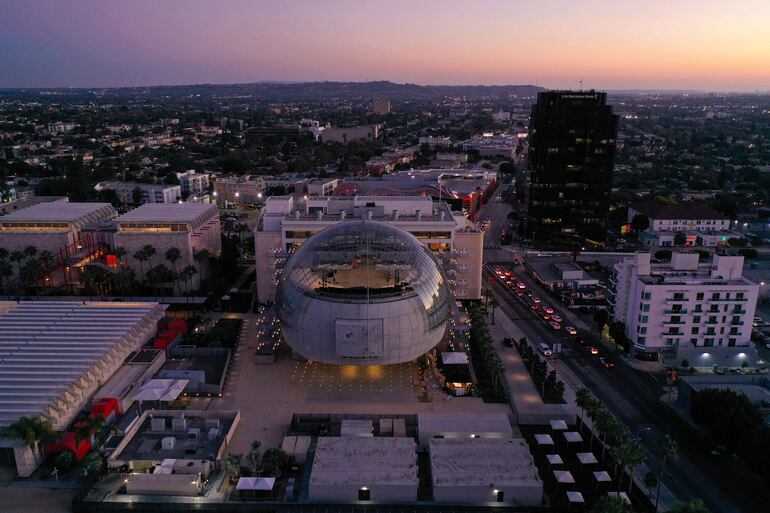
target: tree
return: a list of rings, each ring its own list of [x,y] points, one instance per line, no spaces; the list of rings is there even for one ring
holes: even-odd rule
[[[668,513],[710,513],[701,499],[695,499],[690,501],[676,501],[668,511]]]
[[[634,513],[631,505],[627,503],[624,499],[614,496],[605,496],[600,497],[595,503],[590,513]]]
[[[636,214],[633,218],[630,224],[632,229],[636,231],[637,233],[648,229],[650,225],[649,218],[642,214]]]
[[[133,188],[132,193],[132,204],[135,205],[140,205],[142,202],[142,191],[140,187],[137,186]]]
[[[29,289],[39,281],[41,274],[41,270],[38,261],[34,259],[30,259],[20,268],[20,278],[29,293]]]
[[[659,250],[655,252],[654,257],[659,260],[670,260],[672,257],[672,251],[670,250]]]
[[[8,433],[11,437],[24,441],[34,454],[38,454],[39,442],[43,443],[52,441],[56,439],[56,435],[51,423],[36,416],[24,416],[6,428]]]
[[[498,301],[497,300],[493,295],[490,299],[489,303],[491,307],[491,324],[495,326],[495,310],[498,305]]]
[[[175,278],[175,274],[163,264],[161,264],[148,270],[146,276],[147,282],[151,284],[153,288],[161,291],[161,301],[163,301],[165,294],[165,285],[172,282]]]
[[[593,316],[594,321],[601,327],[605,325],[609,319],[609,314],[606,309],[597,309]]]
[[[656,451],[661,457],[661,464],[658,477],[658,484],[656,494],[655,507],[655,511],[657,511],[660,495],[662,481],[666,468],[667,461],[676,461],[678,458],[678,444],[670,435],[666,434],[657,440],[655,447]]]
[[[17,266],[18,276],[21,276],[21,263],[23,259],[24,261],[25,256],[23,252],[17,250],[10,253],[9,258],[12,261],[16,262]]]
[[[101,473],[106,468],[106,463],[103,457],[96,452],[90,452],[83,460],[81,470],[81,475],[84,477],[90,477]]]
[[[683,246],[686,244],[687,240],[686,234],[682,231],[677,231],[675,235],[674,236],[673,242],[675,246]]]
[[[271,475],[279,479],[284,468],[289,463],[289,455],[279,448],[271,448],[266,450],[262,458],[264,469]]]
[[[166,251],[165,256],[166,260],[168,260],[171,264],[174,275],[178,278],[176,267],[176,263],[181,257],[181,252],[177,247],[172,247]],[[176,289],[176,278],[173,284],[175,291]]]
[[[637,442],[624,440],[613,448],[613,453],[621,468],[621,472],[618,476],[618,488],[620,488],[622,479],[622,475],[628,471],[630,475],[628,493],[631,493],[631,489],[633,484],[633,476],[636,468],[644,459],[645,453],[643,447]]]
[[[85,293],[87,291],[89,296],[98,295],[102,295],[103,291],[103,286],[107,280],[107,271],[100,267],[92,266],[86,266],[80,274],[80,282]]]
[[[120,291],[124,296],[129,294],[135,281],[135,274],[133,270],[129,268],[120,269],[111,276],[110,281],[115,290]]]
[[[261,466],[261,456],[260,452],[261,442],[258,440],[254,440],[251,445],[250,450],[248,457],[250,462],[252,466],[253,473],[256,475]]]
[[[69,470],[72,466],[74,462],[74,457],[73,452],[65,451],[60,453],[56,456],[54,465],[56,469],[65,472]]]
[[[136,251],[133,256],[139,262],[140,270],[140,279],[143,284],[145,280],[144,270],[143,268],[144,266],[144,262],[148,261],[149,258],[143,247],[142,249]]]
[[[150,267],[153,267],[153,257],[156,255],[157,251],[152,245],[148,244],[142,247],[142,249],[145,253],[149,262]]]
[[[228,453],[228,454],[225,460],[226,467],[228,471],[231,475],[231,482],[237,481],[240,475],[240,468],[241,462],[243,455],[239,453]]]
[[[0,259],[0,281],[3,285],[3,290],[7,292],[9,288],[8,282],[13,273],[13,268],[10,263]]]
[[[587,388],[583,387],[576,392],[576,405],[581,409],[581,414],[579,418],[581,423],[581,428],[584,423],[584,415],[590,410],[596,407],[597,400],[591,392]]]
[[[122,247],[116,247],[113,251],[113,253],[116,257],[120,265],[121,264],[122,266],[123,260],[124,258],[127,253],[126,249]]]

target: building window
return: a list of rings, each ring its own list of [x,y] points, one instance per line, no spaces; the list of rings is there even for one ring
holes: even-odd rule
[[[642,315],[640,321],[642,323],[647,323],[648,321],[648,316],[646,315]]]
[[[640,329],[640,333],[642,334],[646,334],[647,332],[647,327],[645,326],[646,327],[641,327]]]
[[[695,323],[699,323],[701,321],[701,317],[699,316],[694,316],[693,318],[693,322]]]
[[[638,344],[644,345],[646,340],[646,337],[639,336],[637,340]]]
[[[697,338],[690,338],[690,342],[692,346],[697,346]]]
[[[676,293],[674,293],[673,299],[676,301],[683,301],[684,299],[684,293],[678,292]]]
[[[713,292],[711,298],[713,300],[719,300],[720,298],[720,294],[717,292]]]
[[[709,347],[713,347],[714,343],[714,339],[712,338],[706,338],[704,341],[704,346]]]
[[[704,293],[702,292],[698,292],[696,296],[696,300],[703,300],[704,298]]]
[[[650,300],[651,298],[651,292],[644,292],[642,295],[642,299],[646,300]]]
[[[699,333],[699,327],[695,326],[697,327],[693,327],[691,331],[692,334],[695,335]]]
[[[358,494],[358,500],[361,501],[369,501],[370,499],[370,491],[367,487],[363,487],[359,489]]]
[[[644,312],[648,312],[650,309],[650,304],[646,303],[644,304],[642,304],[642,311]]]
[[[734,338],[729,338],[728,341],[728,346],[731,347],[735,347],[736,345],[736,339]]]
[[[743,292],[739,292],[737,293],[736,294],[736,300],[743,300],[744,298],[744,294]]]

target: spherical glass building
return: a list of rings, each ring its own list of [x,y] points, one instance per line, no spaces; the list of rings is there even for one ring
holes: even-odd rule
[[[370,365],[401,363],[413,360],[435,347],[444,335],[450,312],[451,297],[445,275],[433,254],[408,232],[388,224],[370,220],[355,220],[334,225],[313,236],[290,257],[282,272],[276,295],[276,307],[284,339],[297,352],[309,360],[327,363]]]

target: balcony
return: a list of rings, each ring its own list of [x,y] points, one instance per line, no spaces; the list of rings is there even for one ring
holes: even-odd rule
[[[688,299],[684,297],[680,298],[670,297],[669,298],[665,298],[665,301],[668,302],[686,302],[687,300]]]
[[[668,337],[677,336],[684,336],[684,333],[679,331],[675,332],[664,332],[666,331],[660,333],[662,334],[660,335]]]
[[[734,315],[740,315],[745,314],[748,312],[744,309],[739,309],[741,310],[733,310],[731,313]]]
[[[669,309],[665,309],[664,312],[665,315],[688,314],[688,310],[686,309],[677,310]]]
[[[686,322],[682,320],[678,320],[680,321],[664,321],[663,324],[666,325],[682,325],[686,324]]]
[[[741,326],[745,324],[745,322],[741,320],[742,321],[732,321],[731,320],[730,325],[735,326]]]

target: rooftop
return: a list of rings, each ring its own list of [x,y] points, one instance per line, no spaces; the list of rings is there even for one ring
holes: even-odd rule
[[[722,220],[727,218],[707,204],[695,202],[684,202],[677,205],[665,205],[654,200],[650,200],[631,205],[632,208],[651,219],[684,219],[707,220]]]
[[[215,205],[209,204],[183,202],[185,203],[148,203],[138,207],[116,218],[116,224],[129,223],[189,223],[195,225],[202,224],[218,214],[217,209]]]
[[[42,415],[48,417],[57,428],[64,427],[57,424],[68,422],[75,398],[86,399],[100,381],[105,382],[132,351],[145,341],[139,336],[143,331],[154,330],[154,323],[162,316],[164,308],[156,303],[143,303],[35,301],[31,302],[0,302],[0,427],[9,425],[23,415]],[[72,394],[70,398],[62,400],[63,394]],[[71,390],[77,383],[76,392]]]
[[[490,482],[497,486],[543,485],[539,476],[528,446],[523,439],[457,438],[432,438],[429,443],[432,482],[434,486],[489,486]]]
[[[59,201],[51,201],[32,205],[0,217],[0,227],[6,224],[29,223],[64,223],[76,225],[76,227],[82,227],[90,223],[96,222],[115,217],[117,213],[109,203],[75,203]]]
[[[412,438],[388,437],[325,437],[319,438],[313,462],[309,484],[340,485],[418,485],[416,443]]]

